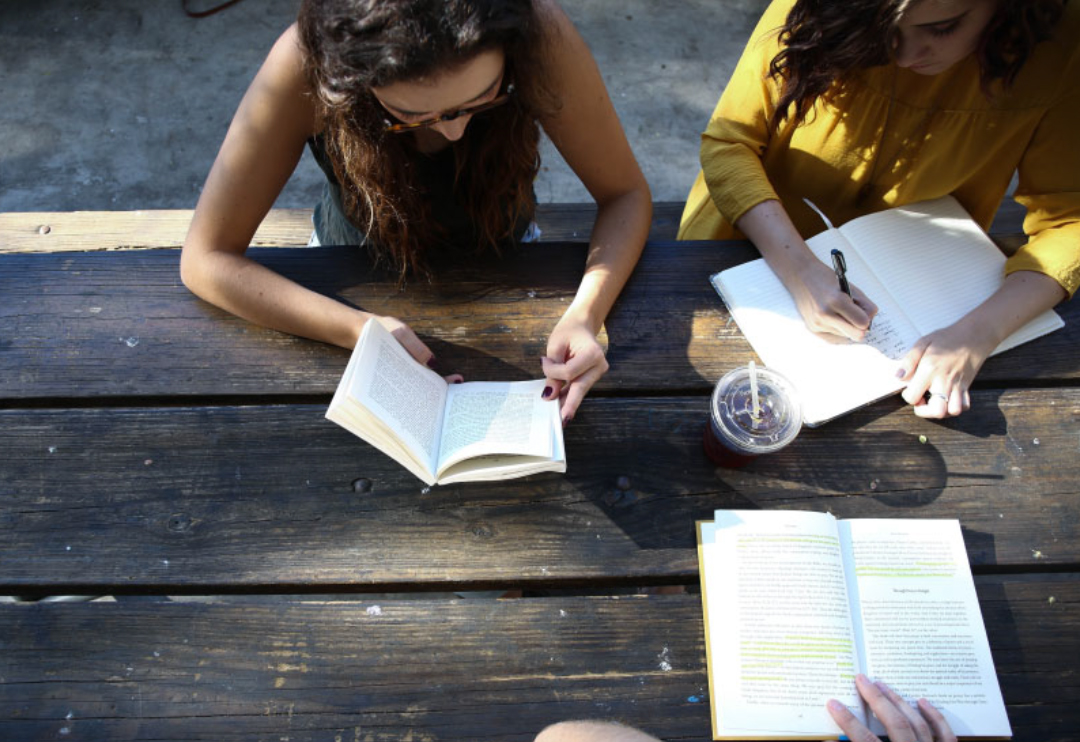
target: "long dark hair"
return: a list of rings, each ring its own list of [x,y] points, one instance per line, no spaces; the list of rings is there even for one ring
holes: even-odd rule
[[[424,184],[417,181],[409,164],[412,135],[384,133],[386,114],[370,89],[441,74],[487,50],[501,48],[506,56],[505,78],[515,86],[509,103],[483,114],[485,127],[471,121],[462,139],[454,143],[455,185],[482,247],[496,249],[511,235],[515,223],[533,216],[532,184],[539,167],[539,128],[536,117],[554,100],[541,81],[540,61],[543,30],[530,0],[304,0],[299,11],[298,26],[309,78],[316,95],[328,155],[341,188],[345,213],[367,236],[377,256],[390,262],[403,279],[410,270],[426,274],[430,249],[445,242],[446,233],[432,218]]]
[[[797,0],[779,33],[782,48],[770,62],[769,73],[781,86],[780,96],[770,123],[775,130],[794,110],[795,123],[803,121],[818,98],[824,96],[836,82],[842,84],[860,70],[889,63],[901,16],[913,0]],[[998,0],[998,7],[983,33],[977,51],[983,89],[988,91],[997,80],[1006,87],[1012,84],[1037,43],[1050,38],[1068,0]]]

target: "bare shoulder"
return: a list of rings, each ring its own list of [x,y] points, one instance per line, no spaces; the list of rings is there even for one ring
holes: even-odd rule
[[[310,92],[310,87],[305,67],[305,53],[296,24],[294,23],[285,30],[272,47],[260,71],[261,76],[265,71],[271,79],[281,84],[283,88],[297,91]]]
[[[534,0],[534,6],[544,39],[544,48],[545,56],[550,60],[556,60],[568,52],[579,54],[583,51],[588,53],[585,45],[573,22],[556,0]]]
[[[545,27],[556,26],[567,24],[571,27],[574,26],[559,3],[555,0],[534,0],[533,6],[540,21]]]
[[[534,5],[541,32],[541,44],[537,61],[542,68],[542,75],[546,80],[550,90],[560,101],[561,105],[570,104],[573,98],[590,93],[595,94],[598,83],[602,86],[593,55],[574,23],[556,0],[534,0]]]
[[[305,54],[295,22],[278,38],[252,83],[245,101],[247,112],[257,120],[269,115],[292,128],[302,128],[305,136],[310,136],[315,131],[315,97],[305,65]]]
[[[593,54],[572,21],[555,0],[533,0],[543,32],[543,48],[540,54],[541,73],[549,92],[555,97],[555,105],[537,115],[539,122],[566,162],[577,175],[598,204],[612,201],[634,190],[648,199],[648,188],[626,139]]]

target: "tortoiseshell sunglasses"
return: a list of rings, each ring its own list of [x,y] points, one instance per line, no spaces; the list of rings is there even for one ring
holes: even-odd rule
[[[505,104],[514,92],[514,84],[509,84],[504,93],[485,103],[452,111],[438,116],[409,123],[392,123],[388,120],[385,121],[386,125],[384,131],[390,133],[402,133],[430,127],[445,122],[449,122],[464,116],[474,115],[482,113]]]

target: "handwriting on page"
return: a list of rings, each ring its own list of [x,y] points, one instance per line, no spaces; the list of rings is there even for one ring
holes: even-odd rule
[[[893,319],[890,313],[881,310],[874,318],[871,329],[864,339],[865,344],[873,347],[887,357],[893,360],[901,360],[910,348],[910,340]]]
[[[875,213],[845,224],[842,230],[860,251],[922,335],[951,324],[979,305],[1001,285],[1005,257],[953,198],[945,198]]]

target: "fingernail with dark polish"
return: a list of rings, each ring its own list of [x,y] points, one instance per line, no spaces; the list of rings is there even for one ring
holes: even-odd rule
[[[430,368],[434,368],[435,367],[436,359],[434,355],[432,355],[425,364]]]
[[[454,381],[455,384],[459,384],[463,383],[463,380],[459,379],[458,379]]]
[[[906,375],[905,369],[901,368],[897,370],[895,374],[896,378],[901,379]]]
[[[546,386],[542,394],[542,399],[548,399],[552,395],[553,391],[552,387]]]

